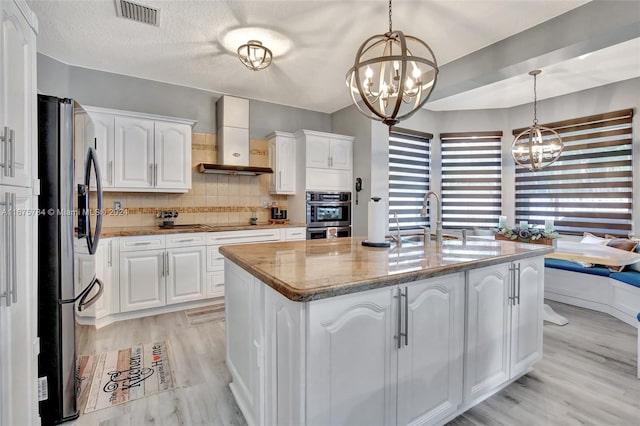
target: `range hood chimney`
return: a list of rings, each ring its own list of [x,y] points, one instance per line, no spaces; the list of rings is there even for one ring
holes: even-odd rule
[[[233,174],[244,175],[255,175],[274,172],[270,167],[253,167],[249,165],[249,100],[230,96],[221,96],[216,103],[218,164],[199,163],[199,171],[203,173]]]

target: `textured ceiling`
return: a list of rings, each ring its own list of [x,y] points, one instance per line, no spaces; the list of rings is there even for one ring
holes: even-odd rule
[[[387,4],[383,1],[303,1],[213,1],[177,0],[170,1],[140,0],[142,4],[161,9],[160,28],[117,17],[114,0],[27,0],[39,19],[38,51],[68,64],[166,82],[330,113],[351,104],[344,80],[359,45],[369,36],[387,31]],[[422,1],[396,0],[393,5],[394,28],[427,41],[434,51],[440,66],[504,39],[584,4],[586,0],[504,0],[490,1],[472,0],[460,1],[450,0]],[[247,26],[269,31],[274,52],[287,51],[274,57],[273,66],[259,72],[252,72],[241,64],[233,51],[237,46],[224,47],[223,42]],[[488,97],[480,92],[436,101],[435,109],[458,109],[468,102],[476,108],[488,107],[477,100]],[[519,80],[522,85],[520,101],[502,99],[502,104],[516,104],[530,101],[531,87],[526,75]]]

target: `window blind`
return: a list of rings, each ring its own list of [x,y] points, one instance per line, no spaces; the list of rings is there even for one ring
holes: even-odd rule
[[[522,166],[516,167],[516,222],[523,220],[535,225],[543,225],[545,220],[553,220],[557,231],[567,234],[582,234],[586,231],[600,235],[605,233],[626,236],[631,231],[632,217],[632,108],[619,111],[545,124],[559,133],[564,143],[564,149],[559,160],[548,167],[537,172],[532,172]],[[514,136],[525,129],[515,129]]]
[[[502,192],[501,183],[502,170],[501,155],[501,131],[482,131],[484,132],[440,133],[442,158],[442,216],[443,228],[476,228],[486,227],[496,228],[502,208],[501,199]]]
[[[430,173],[430,141],[434,135],[392,127],[389,136],[389,221],[390,229],[395,230],[397,225],[393,214],[397,214],[401,230],[418,229],[422,226],[427,226],[429,218],[420,216],[424,196],[429,189]]]

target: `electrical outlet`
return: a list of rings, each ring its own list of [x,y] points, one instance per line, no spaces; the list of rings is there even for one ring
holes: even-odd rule
[[[265,209],[270,207],[271,205],[272,204],[268,201],[263,201],[262,204]]]
[[[118,212],[122,210],[122,205],[121,201],[114,201],[114,211]]]

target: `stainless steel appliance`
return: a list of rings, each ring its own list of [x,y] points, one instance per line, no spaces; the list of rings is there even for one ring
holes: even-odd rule
[[[87,252],[94,254],[98,246],[102,217],[102,191],[96,153],[93,148],[89,148],[85,162],[84,184],[77,185],[78,209],[74,211],[74,175],[73,100],[38,95],[38,171],[40,182],[38,233],[38,334],[40,341],[40,352],[38,362],[40,413],[43,425],[55,424],[77,418],[76,396],[75,309],[82,310],[96,301],[102,294],[102,282],[94,277],[76,296],[74,286],[74,217],[78,217],[77,237],[87,244]],[[96,192],[98,212],[93,231],[91,226],[89,177],[92,167],[95,171]]]
[[[311,228],[307,228],[307,240],[320,239],[328,239],[342,237],[347,237],[351,236],[351,227],[349,226],[347,227],[331,227]]]
[[[306,199],[307,239],[315,239],[351,236],[351,192],[306,192]],[[331,231],[327,230],[332,227]]]

